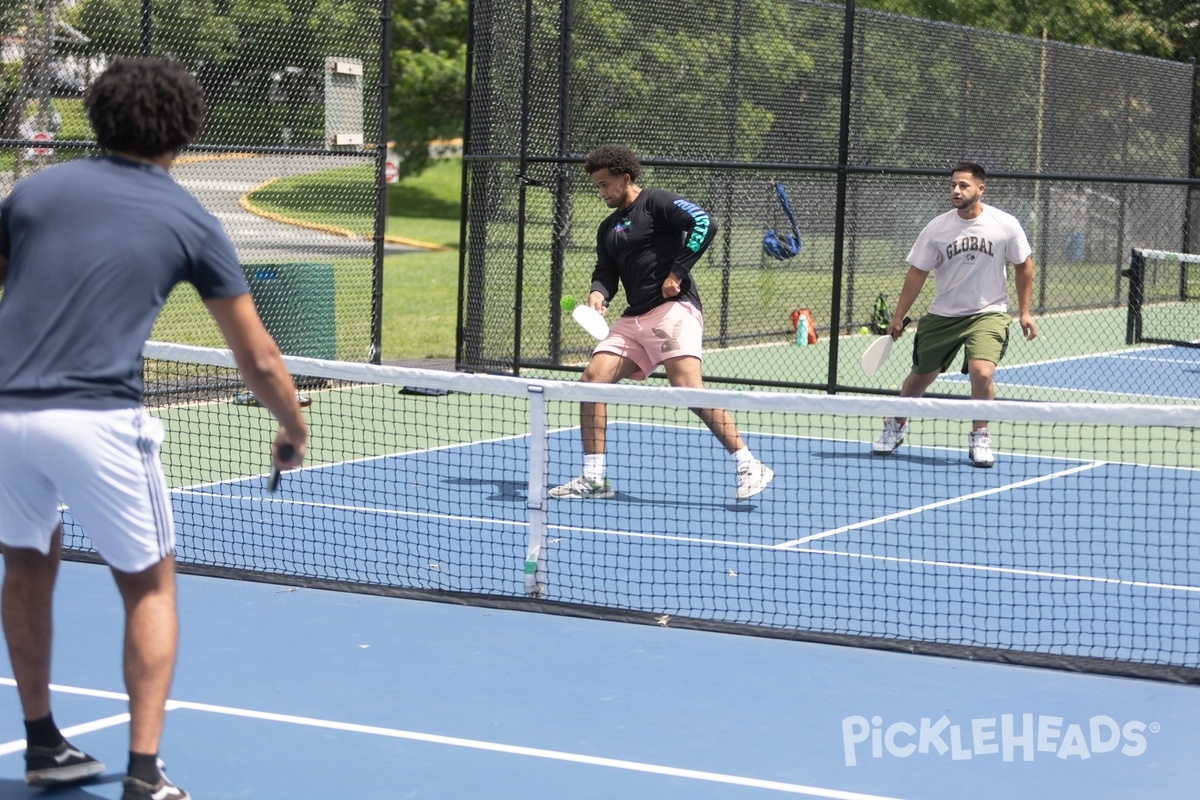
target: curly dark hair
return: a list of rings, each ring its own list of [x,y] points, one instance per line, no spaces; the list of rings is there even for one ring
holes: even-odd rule
[[[589,175],[601,169],[606,169],[614,175],[627,174],[635,183],[641,172],[641,166],[637,157],[629,147],[610,144],[600,146],[589,153],[584,164],[584,169]]]
[[[179,151],[193,139],[203,124],[207,111],[202,88],[180,65],[157,59],[117,58],[90,86],[84,98],[84,105],[99,144],[108,151],[124,152],[150,158]]]

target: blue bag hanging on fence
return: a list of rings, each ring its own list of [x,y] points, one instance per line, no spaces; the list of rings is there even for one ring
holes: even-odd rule
[[[781,182],[775,182],[774,187],[783,211],[791,225],[792,235],[778,233],[774,230],[768,230],[763,237],[762,246],[765,254],[777,260],[785,260],[793,258],[801,252],[802,242],[795,217],[791,208],[787,194]]]

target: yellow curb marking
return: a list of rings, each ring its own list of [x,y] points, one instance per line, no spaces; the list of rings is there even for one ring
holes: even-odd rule
[[[251,214],[282,223],[352,239],[360,238],[369,242],[372,237],[366,236],[360,237],[356,232],[343,228],[295,219],[259,208],[250,200],[250,196],[268,187],[282,178],[277,176],[269,179],[238,198],[239,206]],[[432,251],[444,251],[452,249],[441,245],[395,236],[388,235],[383,238],[385,242],[410,246]]]

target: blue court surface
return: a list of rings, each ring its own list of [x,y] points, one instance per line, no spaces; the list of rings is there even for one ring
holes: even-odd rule
[[[182,645],[163,752],[171,777],[198,798],[378,798],[611,800],[616,797],[690,800],[795,796],[850,800],[1045,797],[1096,798],[1180,798],[1194,796],[1200,731],[1200,690],[1191,687],[749,637],[323,591],[195,576],[180,577]],[[70,562],[63,567],[57,600],[55,715],[74,741],[110,764],[99,783],[46,794],[23,787],[20,715],[11,681],[0,680],[7,738],[0,744],[0,798],[119,798],[127,734],[118,661],[120,611],[105,568]]]
[[[1200,641],[1200,559],[1181,557],[1200,534],[1200,515],[1192,514],[1200,487],[1197,469],[1006,452],[1001,425],[995,469],[971,469],[961,448],[920,445],[920,421],[914,421],[910,444],[888,459],[872,456],[864,442],[799,436],[747,435],[756,454],[777,469],[774,484],[747,504],[733,501],[731,464],[706,429],[613,424],[610,469],[618,494],[613,500],[550,504],[547,600],[770,626],[1140,660],[1143,653],[1167,653],[1174,664],[1194,666],[1187,643]],[[267,496],[258,477],[182,489],[174,497],[181,531],[208,524],[223,538],[215,557],[208,542],[181,536],[180,557],[189,562],[221,567],[230,557],[266,572],[283,563],[294,575],[440,590],[523,596],[523,565],[528,536],[526,439],[512,438],[305,469],[288,477],[284,495]],[[569,478],[577,467],[578,431],[553,433],[549,469],[552,484]],[[688,453],[681,483],[665,482],[660,470],[631,470],[654,452]]]
[[[1170,798],[1194,796],[1200,743],[1200,687],[671,627],[672,614],[798,628],[1137,659],[1147,651],[1195,667],[1200,621],[1200,577],[1193,551],[1200,519],[1190,513],[1200,480],[1195,469],[1015,452],[1000,439],[995,469],[970,469],[961,448],[923,444],[919,426],[897,456],[874,458],[863,441],[796,435],[746,434],[757,455],[777,468],[773,486],[747,503],[734,502],[730,461],[703,428],[611,424],[609,467],[618,491],[614,500],[551,504],[548,600],[661,611],[662,625],[649,625],[288,586],[194,575],[181,576],[182,648],[163,754],[173,779],[200,800],[215,798],[509,798],[693,800],[795,796],[849,800],[1043,797]],[[246,569],[326,578],[520,597],[528,532],[528,439],[515,436],[290,472],[280,495],[265,494],[260,476],[174,490],[182,559],[216,565],[233,554]],[[127,734],[119,664],[119,602],[104,567],[68,562],[60,579],[56,629],[55,716],[74,741],[111,767],[99,783],[46,796],[68,799],[119,797]],[[9,736],[0,740],[0,798],[41,796],[22,785],[20,714],[11,680],[0,680]],[[565,481],[578,467],[578,430],[553,432],[547,483]],[[656,451],[680,454],[686,476],[673,483],[632,468]]]
[[[1200,349],[1174,346],[1145,346],[1137,348],[1085,356],[1077,356],[1026,364],[1002,364],[997,367],[995,379],[1000,391],[1004,385],[1031,387],[1060,391],[1083,391],[1091,393],[1129,396],[1152,395],[1159,400],[1195,401],[1200,398]],[[958,373],[950,373],[939,379],[966,382],[967,376]]]

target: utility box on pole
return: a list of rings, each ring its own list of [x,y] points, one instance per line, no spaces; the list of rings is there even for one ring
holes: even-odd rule
[[[363,64],[362,59],[327,57],[325,61],[324,79],[325,97],[325,148],[332,150],[363,150]]]

